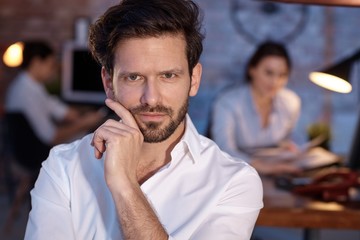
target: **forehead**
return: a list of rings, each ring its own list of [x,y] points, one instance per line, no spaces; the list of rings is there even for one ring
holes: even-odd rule
[[[258,66],[267,67],[275,68],[279,68],[287,70],[288,68],[287,64],[286,59],[280,56],[270,55],[272,56],[267,56],[260,60],[258,64]]]
[[[163,63],[168,62],[170,63],[187,61],[186,54],[186,43],[184,38],[182,34],[178,34],[172,35],[169,34],[156,37],[132,38],[123,40],[117,45],[116,50],[114,56],[114,64],[127,65],[129,66],[143,64],[147,65],[156,63]]]
[[[35,58],[39,61],[38,62],[44,65],[46,64],[48,65],[55,64],[56,62],[56,57],[54,55],[50,55],[44,58],[39,58],[41,57]]]

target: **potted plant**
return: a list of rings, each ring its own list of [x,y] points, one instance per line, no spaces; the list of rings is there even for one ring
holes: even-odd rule
[[[307,132],[309,140],[316,139],[314,138],[321,137],[325,139],[319,145],[319,146],[325,148],[323,149],[329,150],[330,149],[331,131],[330,125],[326,123],[322,122],[317,122],[309,125],[307,129]]]

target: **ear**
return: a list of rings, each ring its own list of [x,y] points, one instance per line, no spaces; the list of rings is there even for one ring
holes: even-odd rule
[[[189,96],[195,96],[197,93],[200,86],[202,71],[202,65],[199,63],[197,63],[195,67],[193,69],[191,79],[191,85],[189,93]]]
[[[113,87],[112,78],[106,70],[105,67],[102,67],[101,72],[102,81],[103,85],[107,98],[109,98],[113,100],[115,99]]]
[[[252,80],[255,73],[256,75],[255,71],[256,71],[254,66],[250,66],[252,67],[248,67],[250,68],[246,71],[248,71],[248,74]]]

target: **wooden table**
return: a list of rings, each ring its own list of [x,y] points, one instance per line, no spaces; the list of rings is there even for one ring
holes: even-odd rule
[[[343,203],[333,202],[325,202],[311,199],[293,194],[289,191],[279,189],[274,186],[274,182],[271,178],[263,177],[264,195],[264,207],[260,212],[256,225],[259,226],[278,227],[301,228],[305,230],[304,239],[316,239],[317,233],[316,229],[326,228],[335,229],[345,229],[360,230],[360,202]]]

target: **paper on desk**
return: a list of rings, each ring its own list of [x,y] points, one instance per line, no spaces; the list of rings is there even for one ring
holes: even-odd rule
[[[300,155],[300,152],[294,152],[280,148],[260,148],[262,149],[258,149],[250,156],[253,158],[265,160],[276,161],[276,162],[287,161],[291,161],[293,160]]]
[[[295,164],[304,169],[311,169],[320,167],[327,166],[341,162],[340,161],[340,157],[337,155],[321,147],[315,147],[310,149],[304,154],[295,159]]]
[[[263,148],[257,149],[250,155],[254,158],[273,161],[274,162],[280,162],[287,161],[292,162],[302,168],[307,169],[319,167],[333,164],[339,162],[340,158],[335,154],[322,148],[317,146],[322,143],[326,139],[322,136],[320,136],[298,147],[298,151],[296,152],[290,151],[283,148]]]

